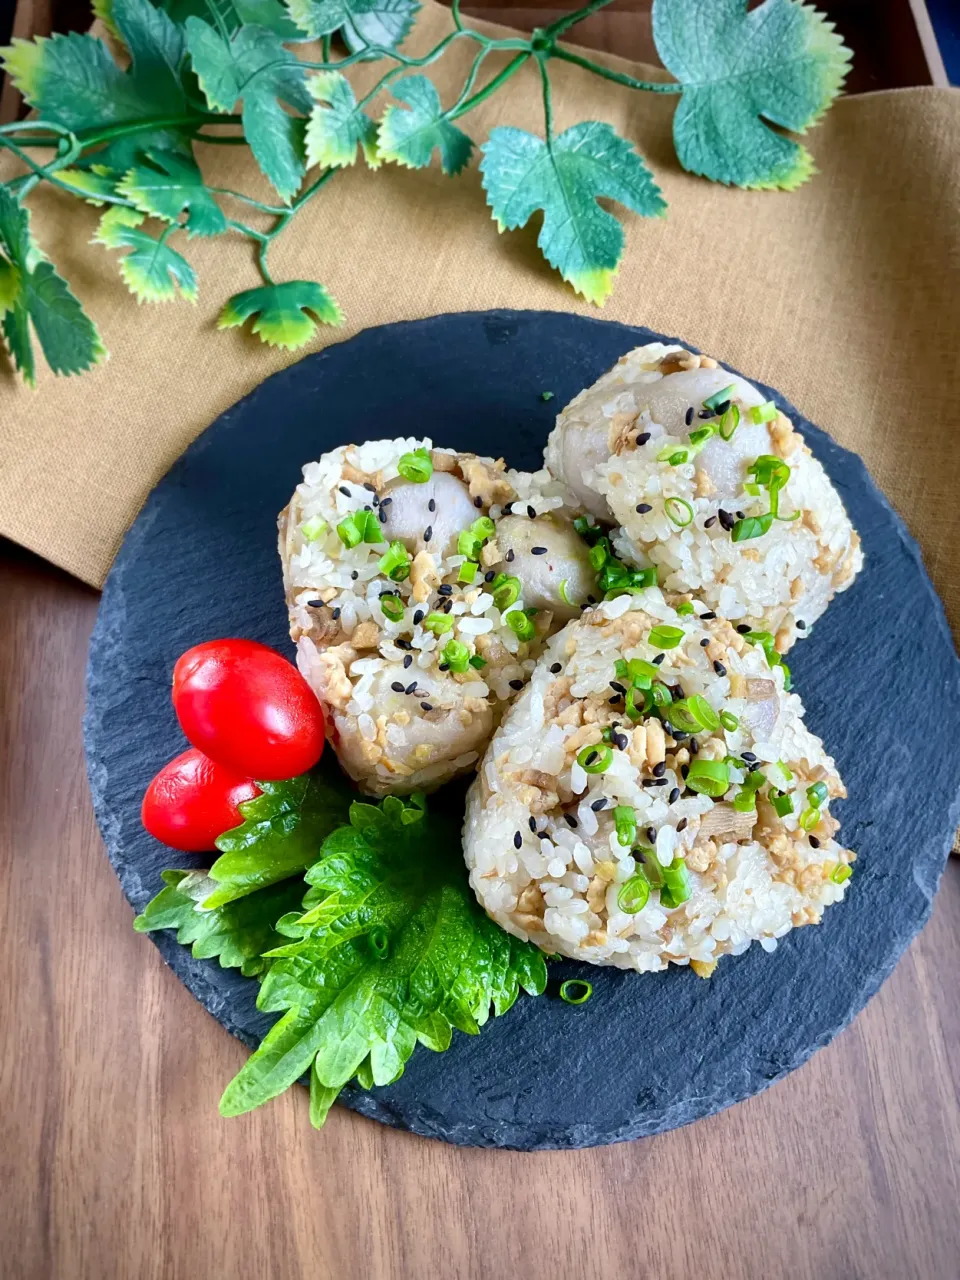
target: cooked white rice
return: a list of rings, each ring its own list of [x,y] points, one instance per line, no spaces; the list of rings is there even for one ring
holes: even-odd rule
[[[770,422],[753,423],[746,411],[765,402],[762,394],[747,381],[682,348],[655,343],[632,350],[594,384],[579,394],[560,414],[545,451],[546,465],[596,517],[620,527],[612,537],[619,556],[640,566],[657,565],[659,585],[667,592],[696,597],[730,621],[743,621],[774,634],[781,653],[821,615],[836,592],[850,586],[862,564],[860,543],[834,487],[787,417],[780,413]],[[730,528],[738,516],[761,516],[769,510],[768,492],[750,493],[748,467],[761,454],[782,459],[790,468],[789,480],[779,494],[780,514],[801,513],[795,521],[776,520],[764,535],[735,543]],[[742,418],[729,443],[716,435],[679,466],[657,458],[670,448],[689,451],[689,434],[706,424],[700,413],[703,400],[726,387]],[[692,517],[682,528],[667,512],[682,520]]]
[[[805,726],[800,698],[784,689],[783,666],[770,667],[762,647],[748,643],[726,620],[676,614],[656,587],[640,595],[619,597],[590,610],[550,640],[525,690],[508,711],[494,736],[468,797],[463,844],[472,886],[489,915],[508,931],[552,953],[644,972],[690,963],[705,977],[721,955],[743,953],[754,940],[770,951],[792,927],[819,922],[824,908],[843,898],[852,853],[838,845],[828,800],[846,794],[833,761]],[[635,659],[659,665],[660,680],[686,699],[699,693],[714,710],[737,718],[737,727],[683,735],[654,713],[634,722],[627,716],[615,663]],[[636,915],[621,909],[620,890],[645,866],[648,881],[657,882],[659,866],[679,867],[681,858],[688,872],[690,897],[679,906],[666,906],[657,887]],[[686,787],[694,740],[697,761],[727,761],[730,789],[714,799]],[[765,776],[755,812],[739,813],[732,804],[753,764]],[[638,834],[624,848],[614,827],[613,806],[632,806]],[[651,628],[665,624],[683,631],[683,640],[672,649],[650,642]],[[592,746],[611,755],[605,772],[585,772]],[[779,817],[770,794],[774,786],[789,796],[793,812]],[[822,782],[829,799],[811,806],[806,789]],[[610,726],[617,738],[605,748],[602,733]]]
[[[458,552],[456,534],[477,518],[488,515],[504,533],[523,521],[538,531],[537,540],[573,548],[573,564],[563,571],[571,582],[577,575],[582,599],[587,548],[573,532],[564,488],[544,471],[532,474],[506,470],[502,462],[434,447],[429,439],[408,438],[340,447],[304,467],[304,479],[280,518],[280,548],[292,637],[298,648],[298,664],[325,707],[331,741],[344,767],[363,788],[377,795],[433,788],[476,765],[505,706],[528,679],[544,640],[564,622],[532,588],[501,610],[493,601],[493,571],[514,570],[495,534],[485,542],[473,581],[458,581],[468,557]],[[438,494],[409,548],[409,577],[399,582],[389,580],[380,568],[401,505],[408,514],[428,492]],[[388,541],[346,546],[336,527],[346,518],[364,510],[376,516]],[[400,457],[420,448],[430,455],[434,475],[423,488],[398,480]],[[510,614],[536,604],[535,635],[522,641],[509,624]],[[444,668],[443,648],[453,639],[477,662],[460,672]],[[543,574],[567,562],[546,555],[530,561]],[[438,616],[451,619],[448,631],[430,629]],[[386,615],[380,595],[388,594],[395,618]]]

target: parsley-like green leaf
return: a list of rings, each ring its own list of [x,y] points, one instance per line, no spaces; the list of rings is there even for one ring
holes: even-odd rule
[[[115,206],[103,214],[92,242],[113,249],[130,250],[121,258],[120,271],[122,278],[139,302],[162,302],[174,299],[179,291],[183,297],[192,302],[197,299],[197,285],[195,273],[185,258],[164,241],[140,229],[145,216],[122,206]]]
[[[217,887],[206,872],[173,870],[161,873],[166,885],[134,920],[134,930],[142,933],[165,929],[176,929],[178,943],[192,946],[192,953],[197,959],[217,958],[223,968],[239,968],[244,976],[256,976],[266,971],[272,962],[262,954],[284,942],[275,926],[280,917],[299,910],[305,889],[302,879],[285,880],[215,909],[205,909],[201,904]]]
[[[286,112],[282,104],[308,114],[313,104],[307,88],[304,68],[275,33],[256,25],[241,26],[229,40],[198,17],[189,17],[186,23],[187,41],[195,72],[211,109],[231,113],[240,100],[244,133],[259,166],[284,200],[289,200],[299,187],[304,171],[304,121]]]
[[[262,341],[270,345],[292,350],[301,347],[313,337],[317,322],[332,325],[342,324],[343,315],[336,301],[319,283],[308,281],[292,281],[279,284],[258,287],[236,294],[227,301],[217,321],[217,328],[241,327],[251,316],[255,317],[252,329]]]
[[[408,34],[421,7],[417,0],[287,0],[287,6],[294,21],[314,39],[339,32],[350,52],[357,52],[370,45],[392,48],[398,46]]]
[[[588,300],[601,305],[608,295],[623,251],[624,235],[618,220],[597,203],[599,197],[611,198],[644,216],[660,216],[667,206],[641,156],[606,123],[587,122],[575,125],[548,142],[514,127],[496,127],[483,147],[482,175],[486,196],[500,231],[524,226],[538,209],[544,212],[538,244],[548,262]]]
[[[409,110],[392,105],[388,106],[379,127],[378,150],[383,158],[409,168],[422,168],[429,165],[434,148],[439,150],[442,168],[449,175],[456,175],[469,163],[473,149],[473,141],[445,117],[438,93],[433,84],[425,75],[407,76],[392,86],[392,93],[401,102],[406,104]]]
[[[359,107],[352,87],[346,77],[336,72],[320,72],[309,80],[308,87],[316,102],[306,129],[306,144],[307,162],[309,166],[336,167],[354,165],[359,145],[370,168],[378,168],[380,163],[376,140],[376,126],[369,116]]]
[[[352,793],[344,778],[334,767],[322,765],[310,773],[288,781],[258,783],[263,794],[239,806],[245,822],[220,836],[215,843],[221,854],[208,872],[216,886],[202,904],[208,909],[221,906],[275,883],[300,874],[318,859],[324,841],[332,830],[347,820]]]
[[[147,157],[149,164],[137,166],[127,172],[118,188],[119,193],[132,201],[141,212],[174,223],[185,209],[187,213],[185,225],[188,235],[210,236],[220,234],[227,229],[226,217],[204,184],[203,175],[192,158],[168,152],[150,152]]]
[[[97,330],[65,282],[40,252],[31,235],[29,214],[8,189],[0,187],[0,326],[13,362],[28,384],[35,385],[36,368],[31,336],[31,324],[49,366],[55,373],[67,375],[84,371],[104,358],[106,353]]]
[[[679,162],[689,171],[726,184],[749,187],[794,189],[813,173],[813,160],[806,148],[768,127],[772,125],[801,134],[813,124],[840,92],[852,56],[831,24],[811,8],[794,0],[768,0],[748,12],[746,0],[654,0],[653,33],[662,62],[683,85],[683,93],[672,124]]]
[[[350,807],[350,825],[336,830],[324,843],[322,859],[306,873],[312,888],[304,900],[305,914],[279,921],[279,931],[293,940],[270,953],[275,962],[266,976],[257,1003],[262,1010],[284,1013],[223,1095],[220,1111],[226,1116],[246,1112],[282,1092],[307,1071],[311,1071],[311,1117],[321,1123],[335,1094],[354,1074],[363,1087],[389,1083],[398,1078],[418,1042],[438,1051],[448,1048],[454,1027],[475,1034],[492,1010],[501,1015],[513,1004],[521,986],[532,994],[542,993],[547,979],[543,953],[503,932],[479,907],[469,888],[456,827],[442,819],[424,815],[422,803],[390,797],[379,806],[357,803]]]

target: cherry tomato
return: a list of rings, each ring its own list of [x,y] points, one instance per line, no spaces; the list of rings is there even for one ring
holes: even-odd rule
[[[173,703],[181,728],[190,742],[219,763],[247,777],[263,780],[289,779],[307,771],[318,762],[324,746],[324,717],[318,698],[293,664],[265,645],[243,639],[225,639],[197,645],[182,655],[174,668]]]
[[[141,815],[143,824],[149,833],[162,842],[181,851],[198,852],[213,850],[216,837],[244,821],[237,805],[261,793],[254,782],[213,761],[195,748],[191,748],[166,764],[149,784],[142,803]]]

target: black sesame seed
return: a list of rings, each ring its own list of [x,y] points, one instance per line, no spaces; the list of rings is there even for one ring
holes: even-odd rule
[[[521,832],[519,830],[514,833],[514,840],[513,840],[515,848],[519,850],[522,846],[523,841]]]
[[[595,596],[588,594],[587,603],[592,605],[597,603],[597,600]]]
[[[700,646],[705,648],[708,647],[711,642],[710,638],[708,637],[701,639]]]
[[[339,620],[341,613],[341,608],[337,607],[332,610],[332,618],[335,620]]]
[[[441,596],[451,596],[453,593],[453,586],[449,584],[442,584],[436,589]]]
[[[562,669],[562,663],[556,662],[551,665],[549,669],[551,673],[555,674],[559,673]]]
[[[656,785],[658,780],[651,778],[641,780],[641,785],[644,787],[652,787]]]
[[[490,570],[485,573],[484,577],[484,581],[488,583],[492,582],[497,575],[495,570]]]
[[[724,664],[718,660],[715,660],[713,664],[716,674],[722,677],[727,674],[727,670]]]
[[[546,554],[548,549],[546,547],[539,546],[531,548],[531,554],[536,555],[541,555]]]
[[[345,496],[350,497],[352,496],[350,490],[344,484],[339,487],[339,492]]]
[[[612,734],[612,740],[620,750],[626,750],[629,744],[629,741],[626,735],[617,733]]]
[[[535,519],[537,515],[535,508],[531,505],[527,505],[526,512],[530,519]]]
[[[432,513],[436,511],[436,503],[435,499],[431,498],[428,502],[428,510]]]
[[[536,834],[537,830],[537,824],[536,819],[531,815],[528,820],[528,824],[530,829],[532,833]]]
[[[413,621],[414,625],[418,625],[424,619],[425,613],[423,609],[418,609],[415,613],[413,617]]]
[[[511,548],[506,552],[505,560],[509,563],[513,561],[515,557],[515,551]]]
[[[433,534],[433,530],[432,526],[428,526],[424,531],[423,535],[423,539],[424,543],[428,543],[431,541]]]
[[[369,482],[364,482],[363,487],[370,492],[376,494],[376,486]]]
[[[445,663],[440,663],[438,667],[438,671],[444,672],[449,670],[449,664]]]
[[[744,512],[739,509],[736,513],[737,519],[742,520],[746,518]]]
[[[689,767],[687,764],[683,764],[680,769],[681,775],[684,780],[687,778],[689,771]]]
[[[717,617],[716,613],[712,611],[708,611],[700,615],[700,620],[712,620]]]
[[[717,520],[717,516],[713,515],[704,521],[704,529],[709,529],[715,524]]]
[[[709,419],[715,416],[714,411],[707,409],[701,409],[698,413],[698,417],[702,419]]]
[[[645,833],[650,844],[654,844],[656,841],[657,832],[653,826],[648,826]]]
[[[747,634],[753,628],[748,624],[738,624],[736,627],[736,631],[740,634]]]
[[[524,686],[524,682],[519,679],[513,679],[508,682],[510,687],[516,690],[521,690]]]
[[[752,762],[757,760],[756,754],[750,751],[743,751],[741,755],[743,759],[749,762]]]
[[[574,829],[578,826],[578,820],[572,815],[568,813],[564,813],[564,819],[571,828]]]
[[[671,791],[668,797],[668,804],[674,804],[680,797],[680,790],[678,787],[674,787]]]
[[[606,806],[607,801],[605,797],[602,797],[591,804],[591,808],[594,812],[598,812]]]
[[[669,784],[669,780],[665,778],[656,778],[652,780],[651,785],[660,787],[661,786],[665,786]]]
[[[615,706],[620,702],[623,695],[616,694],[608,699],[608,704]]]
[[[439,607],[442,612],[447,613],[451,611],[453,604],[452,598],[444,598]]]
[[[756,760],[755,762],[748,764],[748,771],[752,773],[762,768],[762,762]]]
[[[700,749],[696,739],[691,737],[688,746],[691,755],[697,755]]]
[[[666,654],[661,652],[654,657],[652,661],[654,665],[659,665],[663,662]]]
[[[429,712],[433,710],[433,706],[428,702],[422,701],[420,705],[425,712]]]
[[[412,645],[410,641],[400,638],[396,638],[394,642],[398,648],[406,650],[412,650]]]
[[[659,762],[653,767],[652,772],[655,777],[659,778],[663,776],[666,770],[666,765],[664,761]]]
[[[391,683],[391,689],[396,692],[400,693],[404,693],[404,686],[400,681],[395,681]]]
[[[406,688],[404,692],[408,695],[415,693],[417,687],[417,683],[418,682],[414,681]]]
[[[735,521],[733,517],[724,509],[719,509],[717,515],[720,525],[724,530],[729,532],[733,528]]]
[[[820,848],[820,840],[816,837],[812,835],[809,835],[808,838],[810,844],[814,849]]]
[[[638,447],[646,444],[651,439],[651,432],[642,432],[636,436],[636,443]]]
[[[382,508],[393,502],[393,498],[388,496],[381,499],[380,504]]]
[[[723,416],[730,407],[731,402],[728,398],[715,407],[714,412],[716,416]]]
[[[599,754],[596,750],[592,750],[585,759],[584,764],[585,766],[589,766],[597,759]]]
[[[407,653],[403,659],[403,665],[404,669],[409,669],[413,662],[413,658],[411,654]]]
[[[483,501],[482,497],[478,495],[474,499],[474,506],[479,509],[483,507]]]
[[[805,621],[797,619],[795,624],[798,630],[805,630],[807,625]]]
[[[636,512],[639,514],[646,514],[652,510],[651,504],[641,503],[636,506]]]
[[[690,406],[687,410],[685,416],[685,423],[688,427],[692,423],[695,412],[694,406]]]
[[[610,686],[621,694],[625,694],[626,690],[624,686],[620,683],[616,681],[609,681]]]
[[[307,607],[319,609],[324,607],[325,602],[319,599],[314,600],[307,602]]]
[[[502,510],[502,515],[508,515],[512,514],[512,503],[507,503]]]
[[[684,731],[681,731],[671,727],[670,730],[671,735],[677,743],[683,742],[690,736],[688,732]]]
[[[388,518],[388,514],[385,510],[381,508],[378,513],[378,518],[381,523],[386,523]]]
[[[358,580],[359,574],[357,570],[353,570],[351,573],[351,579],[354,581]]]
[[[677,825],[676,829],[678,833],[682,832],[686,827],[688,822],[687,818],[683,818]],[[676,790],[679,796],[679,789]]]

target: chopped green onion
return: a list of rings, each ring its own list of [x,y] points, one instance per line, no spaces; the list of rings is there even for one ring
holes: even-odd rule
[[[667,446],[656,455],[657,462],[666,462],[673,466],[682,465],[688,461],[688,450],[684,449],[677,449],[673,446]]]
[[[743,787],[734,798],[732,803],[734,810],[741,813],[754,811],[756,807],[756,793],[753,788]]]
[[[307,521],[302,525],[301,530],[304,537],[308,542],[312,542],[318,539],[329,527],[327,522],[320,517],[316,517]]]
[[[809,803],[813,807],[821,807],[826,801],[828,797],[828,790],[826,785],[823,781],[818,781],[807,788],[806,793]]]
[[[508,613],[505,619],[508,626],[517,636],[520,641],[528,641],[535,637],[536,628],[528,612],[517,609]]]
[[[744,491],[748,493],[750,496],[759,497],[762,491],[761,487],[758,483],[750,482],[744,484]]]
[[[410,569],[410,557],[403,543],[399,541],[392,541],[387,552],[378,560],[378,568],[380,572],[385,574],[393,581],[402,581],[409,577]]]
[[[680,616],[689,616],[694,614],[694,607],[691,601],[684,601],[677,605],[675,611]]]
[[[736,391],[736,384],[730,384],[714,393],[702,401],[702,406],[707,409],[716,410],[723,403],[730,398],[732,393]]]
[[[611,747],[604,744],[586,746],[579,752],[576,758],[579,765],[589,774],[599,774],[604,773],[612,762],[613,754]]]
[[[781,658],[775,647],[775,637],[768,631],[750,631],[745,633],[743,638],[750,643],[759,645],[764,651],[769,666],[772,667],[781,664]]]
[[[774,665],[779,665],[783,673],[784,683],[784,691],[789,692],[792,687],[792,679],[790,667],[780,658],[779,662]]]
[[[774,401],[768,401],[759,406],[753,406],[749,408],[748,413],[750,419],[753,423],[758,424],[775,420],[778,412]]]
[[[574,530],[583,538],[590,543],[597,537],[602,536],[602,529],[599,525],[592,523],[588,517],[577,517],[573,523]]]
[[[664,503],[664,510],[671,522],[680,527],[686,527],[691,523],[694,517],[694,509],[689,502],[681,498],[673,496],[666,499]]]
[[[778,489],[784,487],[791,475],[791,469],[784,460],[775,455],[759,455],[748,468],[749,474],[753,475],[758,483],[764,487],[768,487],[772,485]]]
[[[496,527],[494,522],[490,517],[482,516],[476,519],[471,526],[471,531],[486,542],[495,533]]]
[[[737,716],[728,711],[724,710],[719,715],[720,724],[726,731],[731,732],[735,731],[739,726],[739,720]]]
[[[613,813],[618,842],[621,846],[630,847],[636,839],[637,829],[636,813],[634,807],[627,805],[614,806]]]
[[[340,539],[347,548],[352,548],[360,544],[363,540],[363,529],[359,527],[354,513],[337,524],[337,531]]]
[[[402,620],[404,613],[404,605],[401,599],[397,595],[390,593],[380,594],[379,601],[381,609],[388,620],[395,622]]]
[[[851,878],[853,871],[851,866],[847,864],[839,863],[833,870],[830,875],[830,879],[833,883],[838,884],[844,883]]]
[[[469,658],[469,665],[478,670],[482,669],[487,665],[487,661],[483,657],[478,654],[475,654]]]
[[[663,886],[660,891],[660,904],[670,910],[675,909],[690,898],[692,890],[689,872],[682,858],[677,857],[668,867],[662,868]]]
[[[650,891],[650,884],[647,877],[640,871],[622,884],[617,895],[617,905],[620,911],[629,915],[637,914],[645,907],[649,899]]]
[[[661,682],[655,682],[651,691],[651,699],[653,704],[658,707],[668,706],[672,704],[672,695],[668,687]]]
[[[598,572],[603,568],[610,556],[610,547],[609,540],[602,536],[591,548],[588,556],[591,566]]]
[[[482,541],[470,528],[459,533],[458,537],[457,548],[458,553],[470,559],[478,559],[482,548]]]
[[[626,665],[625,676],[630,679],[635,688],[647,689],[651,687],[651,681],[659,676],[660,672],[656,665],[639,659],[631,659]]]
[[[547,402],[554,398],[554,392],[547,390],[540,392],[540,398],[542,402]]]
[[[649,587],[657,585],[657,570],[655,566],[649,566],[643,569],[635,569],[630,571],[630,583],[633,588],[645,589]]]
[[[685,633],[681,629],[665,625],[658,625],[651,630],[648,636],[648,643],[657,648],[665,650],[676,648],[684,638]]]
[[[611,743],[613,732],[612,727],[608,725],[602,731],[602,740],[607,743]]]
[[[398,463],[398,470],[401,476],[414,483],[424,483],[431,478],[433,471],[431,456],[426,449],[422,447],[402,455]]]
[[[558,589],[558,593],[562,601],[570,607],[576,607],[574,602],[570,599],[567,591],[568,583],[568,579],[563,579],[559,584]]]
[[[614,664],[615,674],[619,680],[623,680],[627,678],[628,674],[628,667],[627,662],[623,659],[617,659]]]
[[[720,718],[716,711],[702,695],[695,694],[673,703],[670,714],[671,722],[683,731],[695,733],[702,729],[713,732],[720,727]]]
[[[647,694],[643,691],[643,706],[639,707],[636,704],[636,696],[638,691],[633,688],[629,688],[625,697],[625,714],[634,722],[641,720],[647,709]]]
[[[741,416],[739,406],[733,402],[721,418],[719,426],[719,434],[724,441],[730,441],[740,423]]]
[[[502,612],[519,599],[521,588],[521,584],[518,578],[501,573],[497,575],[492,584],[494,604]]]
[[[725,762],[705,760],[696,757],[690,765],[686,781],[688,787],[694,791],[714,798],[724,795],[730,785],[729,768]]]
[[[742,785],[747,789],[756,791],[763,787],[766,780],[762,770],[755,770],[747,773]],[[738,762],[738,767],[743,767],[742,762]]]
[[[425,629],[429,630],[438,635],[452,630],[454,623],[454,618],[444,613],[431,613],[423,620],[422,624]]]
[[[771,511],[757,517],[747,517],[736,521],[731,532],[732,541],[737,543],[759,537],[767,533],[772,525],[774,516]]]
[[[450,640],[444,646],[441,654],[443,662],[447,664],[453,673],[464,673],[468,670],[470,654],[467,646],[458,640]]]
[[[593,989],[591,982],[572,979],[562,983],[559,990],[560,998],[565,1002],[572,1005],[580,1005],[584,1003],[591,997]]]
[[[771,790],[770,799],[775,811],[779,817],[784,817],[794,812],[794,805],[792,796],[788,793],[782,792],[775,793]]]
[[[381,531],[379,519],[372,510],[362,509],[353,513],[357,529],[361,532],[362,540],[369,544],[383,543],[385,539]]]
[[[466,560],[460,567],[458,574],[458,583],[467,584],[474,582],[479,566],[476,561],[470,560]]]
[[[707,424],[698,428],[690,433],[689,440],[690,445],[694,446],[695,452],[699,452],[709,439],[718,433],[718,426],[715,424]]]
[[[800,814],[799,821],[800,826],[806,833],[814,830],[819,823],[821,817],[819,809],[812,807],[808,807]]]

